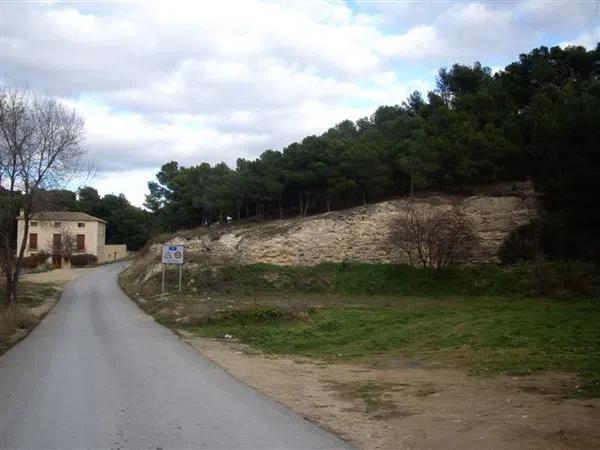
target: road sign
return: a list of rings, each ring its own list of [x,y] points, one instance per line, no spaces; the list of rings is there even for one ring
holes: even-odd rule
[[[178,265],[179,269],[179,279],[178,290],[181,291],[182,283],[182,267],[184,260],[184,246],[182,245],[162,244],[162,292],[165,293],[165,264],[173,264]]]
[[[184,260],[184,245],[171,245],[167,244],[162,246],[162,264],[183,264]]]

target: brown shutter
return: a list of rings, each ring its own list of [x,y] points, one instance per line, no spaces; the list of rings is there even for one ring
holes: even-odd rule
[[[81,234],[78,234],[77,237],[77,250],[80,251],[84,251],[85,249],[85,235]]]
[[[29,249],[34,250],[36,250],[38,245],[38,237],[37,233],[30,233],[29,238]]]

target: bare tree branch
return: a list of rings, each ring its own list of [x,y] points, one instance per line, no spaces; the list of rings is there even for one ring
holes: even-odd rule
[[[30,219],[40,205],[36,200],[42,190],[63,188],[82,168],[84,129],[84,121],[72,110],[55,100],[37,96],[27,89],[0,90],[0,260],[7,282],[7,296],[14,303],[27,239]],[[19,210],[23,210],[24,236],[20,248],[16,249],[16,220]]]
[[[472,224],[459,205],[434,206],[426,203],[417,203],[412,201],[407,204],[406,210],[395,220],[390,239],[406,256],[411,265],[418,265],[424,268],[434,268],[439,270],[455,262],[466,262],[472,255],[478,244],[478,238],[472,230]]]

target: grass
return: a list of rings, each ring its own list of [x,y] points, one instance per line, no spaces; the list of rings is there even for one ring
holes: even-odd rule
[[[185,271],[184,276],[184,292],[208,292],[214,294],[234,294],[238,296],[250,296],[267,293],[308,293],[331,294],[425,296],[435,298],[454,296],[533,297],[579,297],[586,296],[600,298],[600,268],[594,265],[579,263],[553,263],[525,264],[512,266],[486,265],[458,268],[450,268],[442,271],[422,270],[403,265],[355,263],[327,264],[305,267],[258,264],[235,266],[197,268],[192,273]],[[142,287],[146,294],[154,292],[160,287],[160,273]],[[168,271],[167,276],[171,281],[167,284],[174,287],[177,273]]]
[[[597,266],[582,264],[551,263],[513,266],[481,266],[447,270],[439,273],[402,266],[378,264],[325,264],[314,267],[238,266],[219,269],[202,269],[187,275],[184,293],[163,298],[145,294],[145,309],[158,315],[164,325],[182,328],[201,336],[222,338],[225,334],[267,352],[302,355],[332,361],[351,360],[383,365],[398,360],[438,361],[446,365],[465,367],[473,374],[487,375],[502,373],[520,375],[548,370],[580,374],[583,381],[575,395],[585,397],[600,396],[600,317],[599,272]],[[169,314],[169,306],[181,308],[178,314]],[[147,286],[135,288],[150,293],[152,281]],[[127,274],[122,283],[127,286]]]
[[[44,284],[21,282],[19,285],[19,295],[17,304],[11,307],[5,306],[4,301],[0,306],[0,356],[21,339],[27,335],[39,322],[42,317],[31,313],[31,308],[38,306],[45,300],[49,298],[58,296],[60,290],[54,285],[48,283]]]
[[[478,372],[525,374],[540,370],[566,370],[592,375],[600,373],[600,303],[592,301],[521,300],[505,301],[490,299],[471,299],[465,300],[425,301],[398,301],[392,307],[323,309],[311,311],[306,319],[289,320],[282,314],[255,311],[228,313],[211,319],[206,325],[188,327],[198,334],[211,337],[222,337],[226,333],[269,352],[296,354],[329,359],[344,358],[358,359],[393,352],[416,358],[426,355],[466,362]]]

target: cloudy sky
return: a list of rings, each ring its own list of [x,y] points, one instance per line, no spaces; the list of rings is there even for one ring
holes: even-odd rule
[[[309,134],[320,133],[345,118],[355,119],[368,115],[379,105],[401,103],[410,92],[431,90],[438,68],[455,62],[472,63],[477,60],[497,70],[536,46],[579,44],[592,48],[600,39],[600,1],[447,2],[443,1],[328,2],[298,1],[224,1],[58,2],[1,1],[0,6],[1,25],[0,72],[2,86],[25,85],[69,103],[86,119],[87,149],[98,171],[91,183],[102,193],[125,193],[134,204],[142,205],[147,183],[163,163],[174,159],[184,165],[224,161],[233,166],[238,157],[252,158],[268,148],[278,149]]]

